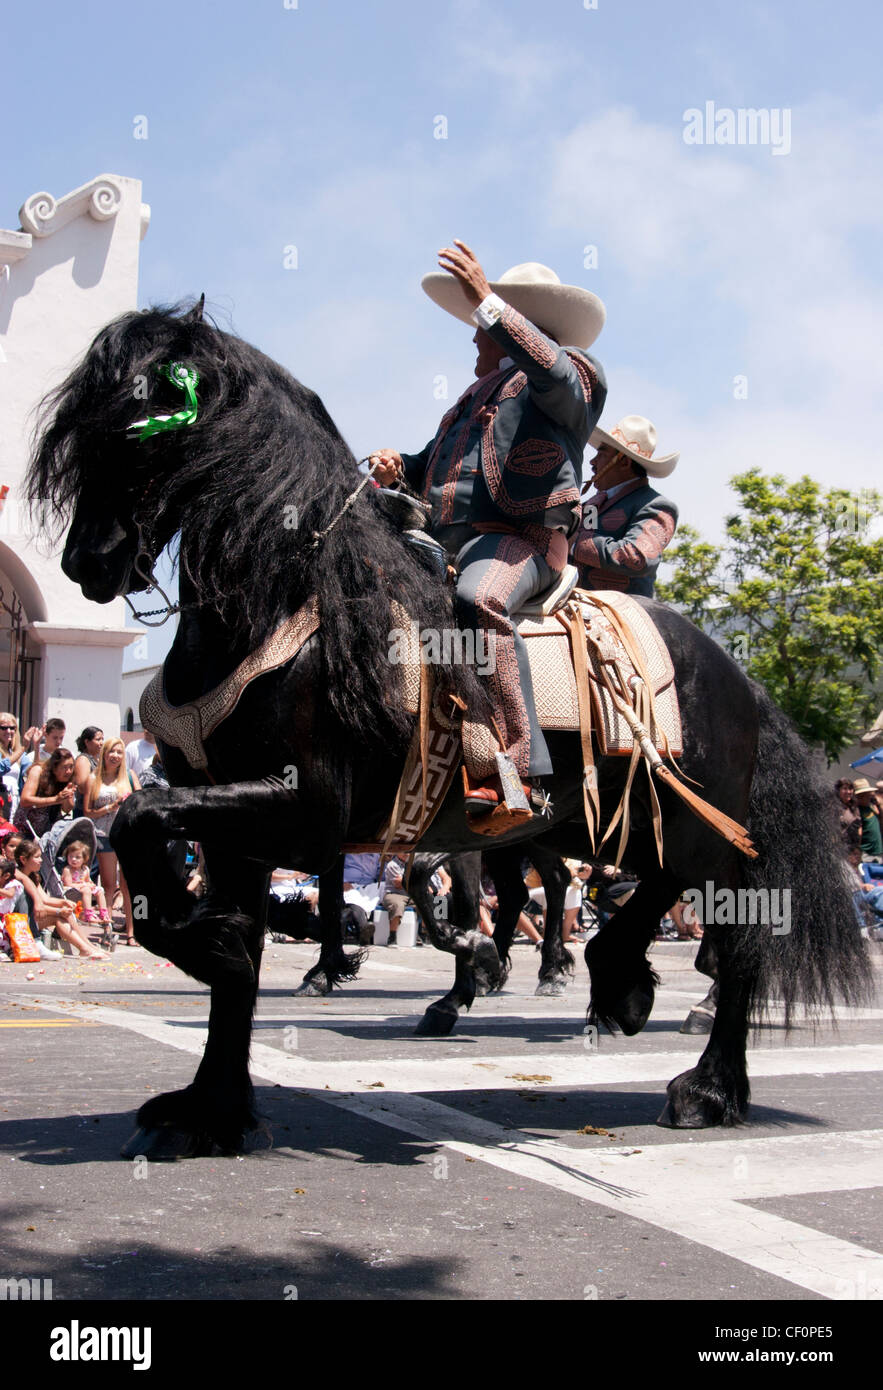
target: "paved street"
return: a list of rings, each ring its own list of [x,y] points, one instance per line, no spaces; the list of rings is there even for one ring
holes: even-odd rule
[[[694,1063],[705,1041],[678,1034],[680,1023],[705,986],[692,967],[694,944],[660,943],[652,955],[664,981],[648,1028],[634,1040],[603,1035],[595,1048],[582,1035],[588,981],[582,959],[565,999],[535,998],[537,956],[526,944],[514,947],[514,971],[503,994],[478,1000],[447,1041],[417,1039],[413,1029],[426,1004],[449,987],[452,963],[430,949],[373,949],[358,982],[326,1000],[291,996],[317,948],[291,945],[268,948],[252,1058],[258,1101],[269,1127],[263,1148],[248,1157],[147,1166],[117,1158],[145,1096],[189,1083],[204,1042],[208,994],[173,968],[139,950],[119,949],[107,963],[62,962],[0,968],[0,1028],[4,1080],[0,1127],[4,1275],[52,1278],[54,1299],[289,1299],[403,1299],[793,1300],[879,1298],[883,1295],[881,1008],[842,1013],[838,1029],[800,1027],[787,1039],[775,1022],[751,1047],[752,1124],[738,1131],[675,1132],[655,1126],[668,1080]]]

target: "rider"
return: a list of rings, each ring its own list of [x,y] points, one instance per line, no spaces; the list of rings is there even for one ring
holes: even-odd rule
[[[422,287],[433,300],[457,318],[477,324],[475,381],[445,415],[433,440],[420,453],[407,456],[387,448],[370,455],[378,482],[388,485],[402,478],[432,505],[431,530],[458,569],[457,598],[465,621],[482,633],[493,658],[488,682],[494,717],[506,751],[522,780],[552,774],[551,760],[537,718],[524,643],[510,617],[532,597],[550,587],[567,562],[568,539],[578,526],[582,454],[607,396],[603,369],[586,351],[603,327],[605,312],[602,302],[588,291],[561,283],[553,270],[534,262],[516,266],[491,285],[476,257],[463,242],[439,252],[441,271],[424,276]],[[491,833],[508,829],[499,778],[485,769],[468,768],[466,809],[469,816],[495,814]]]
[[[596,427],[589,442],[599,451],[592,461],[594,492],[585,503],[582,525],[571,548],[574,561],[579,565],[583,589],[614,589],[632,594],[653,597],[656,574],[663,551],[674,535],[678,518],[678,507],[648,484],[647,477],[662,478],[672,473],[679,459],[679,453],[653,458],[657,439],[655,426],[643,416],[625,416],[610,433]]]

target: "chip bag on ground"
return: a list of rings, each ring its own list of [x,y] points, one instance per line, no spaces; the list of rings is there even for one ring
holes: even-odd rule
[[[11,943],[14,963],[37,963],[41,958],[30,930],[27,914],[18,913],[9,913],[4,916],[3,920],[6,931]]]

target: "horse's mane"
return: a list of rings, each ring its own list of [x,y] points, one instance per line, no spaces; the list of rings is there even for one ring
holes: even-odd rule
[[[135,515],[158,549],[181,530],[179,563],[200,599],[220,613],[234,640],[255,645],[314,592],[318,595],[322,624],[320,642],[328,699],[343,724],[357,739],[375,742],[406,731],[410,721],[399,709],[397,669],[390,664],[391,600],[399,599],[422,628],[446,629],[455,626],[449,594],[379,509],[370,484],[316,549],[309,549],[313,534],[327,527],[361,479],[353,456],[318,396],[263,353],[183,304],[124,314],[100,331],[83,361],[45,401],[27,479],[27,498],[39,508],[42,525],[60,534],[80,499],[94,496],[97,508],[114,503],[119,523],[130,527]],[[137,418],[181,409],[184,398],[157,370],[170,362],[183,362],[199,371],[197,422],[137,443],[124,430]],[[475,706],[485,698],[476,674],[466,666],[436,666],[437,681]]]

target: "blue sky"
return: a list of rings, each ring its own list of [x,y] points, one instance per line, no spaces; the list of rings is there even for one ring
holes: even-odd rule
[[[682,460],[667,486],[686,519],[714,537],[728,506],[727,478],[753,464],[862,488],[879,481],[883,107],[879,93],[880,7],[869,3],[722,4],[707,0],[598,0],[594,10],[577,0],[456,0],[419,4],[259,0],[255,3],[58,4],[11,8],[3,23],[5,111],[19,132],[4,145],[0,226],[15,227],[17,206],[39,188],[60,195],[104,171],[140,178],[154,217],[141,251],[141,304],[203,292],[219,319],[275,356],[320,394],[358,455],[383,443],[416,450],[431,436],[446,405],[433,391],[437,376],[447,376],[450,402],[472,378],[471,332],[433,306],[418,287],[438,248],[457,235],[473,245],[492,279],[513,263],[537,259],[604,298],[609,321],[593,350],[607,369],[611,390],[604,425],[635,411],[655,420],[662,452],[680,448]],[[684,111],[711,101],[719,108],[789,109],[791,153],[776,157],[768,146],[690,146],[683,141]],[[747,377],[748,399],[734,398],[735,376]],[[584,265],[585,246],[597,247],[597,269]],[[137,117],[147,117],[147,139],[134,139]],[[283,266],[289,246],[297,247],[297,269]],[[150,636],[151,661],[164,640]],[[433,138],[443,115],[448,138]]]

